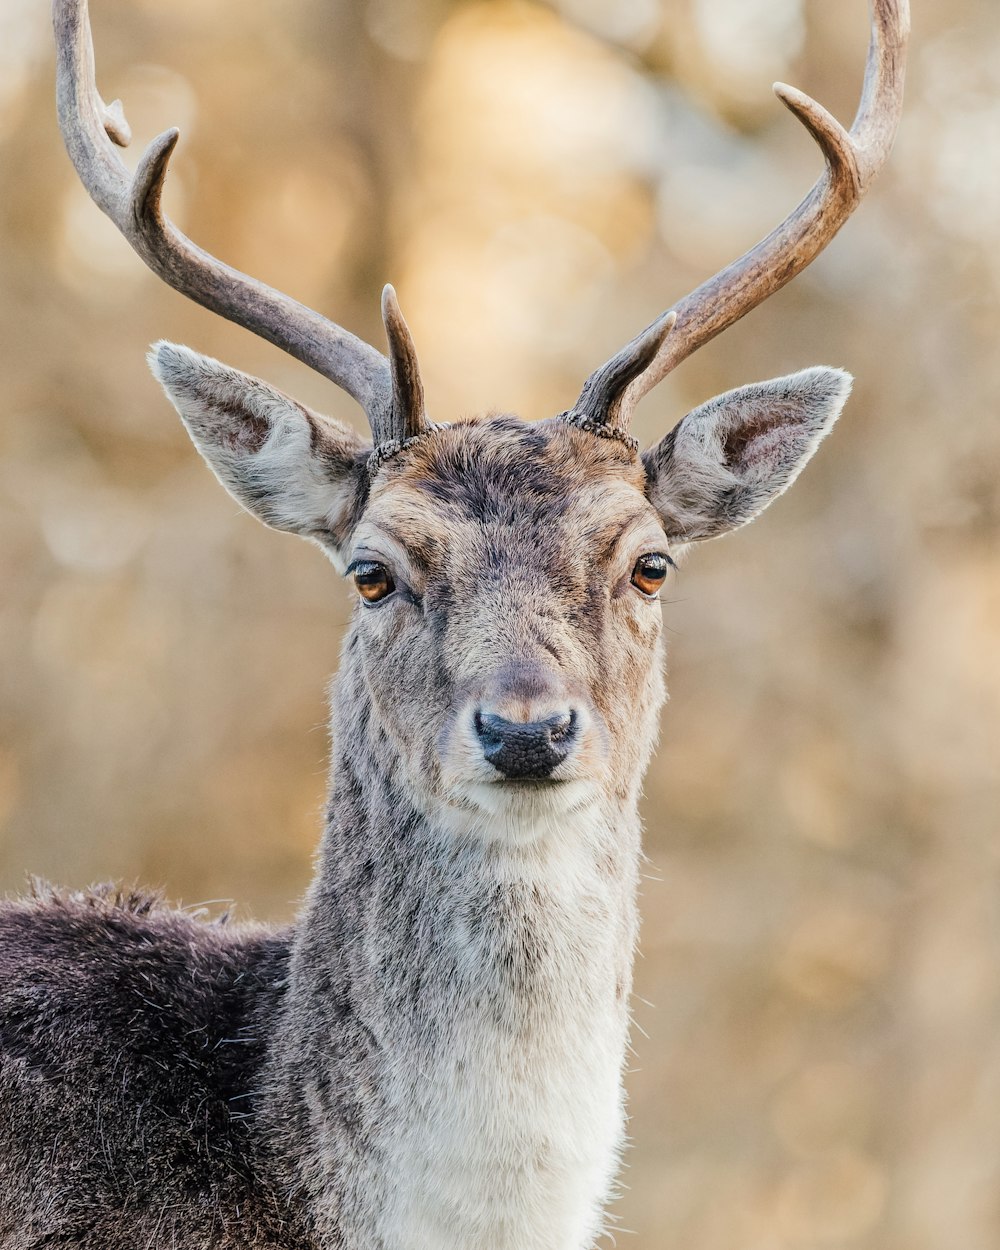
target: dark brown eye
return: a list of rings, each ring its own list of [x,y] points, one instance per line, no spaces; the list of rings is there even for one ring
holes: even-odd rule
[[[655,597],[664,584],[671,561],[668,556],[660,553],[648,553],[639,557],[633,569],[631,580],[632,584],[644,594],[650,597]]]
[[[390,595],[396,588],[389,571],[384,565],[374,562],[362,561],[354,564],[351,569],[355,585],[362,598],[369,603],[376,603]]]

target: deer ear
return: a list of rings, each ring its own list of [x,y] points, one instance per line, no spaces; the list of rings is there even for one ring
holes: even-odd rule
[[[372,448],[344,425],[313,412],[266,383],[178,345],[160,341],[151,348],[148,358],[152,371],[176,407],[196,447],[223,485],[239,503],[271,527],[309,537],[322,545],[342,572],[345,565],[347,544],[366,501],[368,488],[367,458]]]
[[[716,537],[746,524],[791,485],[836,420],[851,390],[852,377],[839,369],[816,367],[799,373],[730,391],[691,411],[667,436],[642,455],[647,474],[647,495],[659,513],[669,538],[692,541]]]

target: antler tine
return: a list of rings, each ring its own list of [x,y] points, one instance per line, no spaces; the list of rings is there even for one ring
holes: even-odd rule
[[[392,380],[392,396],[391,427],[382,439],[378,431],[373,430],[377,443],[397,438],[401,443],[431,429],[426,417],[423,387],[412,337],[401,312],[394,288],[388,284],[383,289],[381,307],[387,339]]]
[[[106,107],[96,88],[93,45],[86,0],[53,0],[53,19],[57,49],[57,111],[66,148],[87,191],[152,271],[182,294],[283,349],[346,391],[365,409],[374,430],[391,429],[392,381],[389,363],[378,350],[288,296],[220,262],[195,245],[163,215],[160,203],[167,164],[180,135],[176,128],[164,132],[149,145],[133,177],[112,146],[127,146],[131,136],[119,101]]]
[[[609,431],[624,435],[628,428],[632,408],[627,403],[629,385],[647,369],[675,325],[677,318],[675,311],[669,311],[660,317],[590,376],[577,402],[567,418],[572,424],[598,432]]]
[[[638,375],[604,421],[624,431],[633,408],[642,397],[688,356],[745,315],[801,272],[826,246],[849,217],[889,157],[902,110],[906,46],[909,33],[909,0],[871,0],[871,37],[861,104],[849,133],[824,107],[797,89],[779,83],[773,88],[781,101],[798,117],[822,150],[828,168],[794,211],[760,243],[675,305],[676,324],[648,368]],[[584,386],[581,401],[585,398],[600,370]]]

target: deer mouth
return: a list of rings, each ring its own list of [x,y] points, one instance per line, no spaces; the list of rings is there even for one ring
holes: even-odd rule
[[[486,784],[514,793],[532,793],[549,789],[556,789],[571,784],[574,779],[553,777],[526,778],[516,778],[499,777]]]

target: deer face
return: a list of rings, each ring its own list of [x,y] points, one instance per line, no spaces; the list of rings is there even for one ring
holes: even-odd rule
[[[489,815],[521,803],[563,812],[605,789],[624,794],[634,787],[649,749],[662,692],[659,663],[660,613],[656,595],[668,568],[668,539],[644,490],[645,472],[625,446],[552,420],[531,427],[511,417],[497,417],[448,428],[422,439],[382,469],[350,545],[350,562],[361,591],[352,636],[376,712],[418,771],[415,779],[445,804]],[[378,598],[367,599],[377,578]]]
[[[600,436],[560,418],[529,425],[509,416],[489,417],[427,432],[369,472],[369,446],[345,428],[311,412],[265,384],[184,349],[161,344],[151,362],[202,453],[228,490],[266,523],[315,539],[354,584],[357,603],[346,647],[342,682],[405,775],[410,795],[464,829],[488,827],[499,816],[505,828],[528,828],[597,800],[633,800],[651,749],[662,697],[660,591],[674,558],[670,552],[745,524],[791,483],[837,415],[850,387],[846,374],[821,368],[728,393],[695,410],[641,458],[623,438]]]

